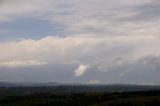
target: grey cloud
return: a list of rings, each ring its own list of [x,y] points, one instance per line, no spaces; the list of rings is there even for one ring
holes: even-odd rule
[[[137,6],[131,7],[129,7],[125,8],[129,10],[127,10],[128,14],[129,12],[134,13],[133,15],[120,18],[117,20],[121,21],[126,22],[124,21],[130,22],[128,21],[133,22],[143,22],[141,21],[147,22],[148,20],[148,22],[157,20],[157,18],[158,20],[160,16],[159,12],[160,14],[160,2],[156,0],[155,0],[148,2]]]
[[[12,1],[6,0],[0,4],[1,11],[0,9],[1,14],[0,21],[7,21],[11,19],[13,19],[13,17],[22,16],[36,17],[36,18],[44,20],[44,19],[47,20],[61,24],[64,28],[63,33],[67,35],[88,34],[93,34],[97,36],[107,36],[134,35],[141,34],[145,35],[148,31],[149,27],[156,26],[158,26],[157,23],[151,22],[154,20],[148,20],[146,19],[159,17],[159,5],[160,3],[150,2],[149,1],[151,0],[111,0],[113,1],[107,0],[102,1],[96,0],[87,0],[83,1],[79,0],[59,0],[61,1],[55,0],[45,0],[47,1],[39,0],[32,1],[20,0],[16,0]],[[150,29],[150,33],[149,34],[159,34],[154,29]],[[142,20],[147,20],[150,25],[139,21],[144,21]],[[146,29],[148,30],[146,31],[142,31]],[[152,32],[154,31],[151,30],[154,30],[155,33]],[[160,28],[155,28],[158,29]]]
[[[133,0],[135,1],[129,0],[124,0],[116,1],[118,0],[108,1],[91,0],[87,0],[85,1],[77,1],[75,2],[71,1],[66,4],[71,4],[71,6],[65,7],[61,6],[61,2],[57,4],[57,9],[51,14],[46,17],[46,19],[51,21],[57,22],[65,26],[65,33],[75,35],[79,34],[87,36],[87,34],[92,34],[98,36],[104,37],[105,36],[118,36],[123,35],[121,36],[136,35],[158,35],[159,33],[157,29],[159,29],[159,25],[148,18],[153,18],[153,17],[157,19],[157,16],[159,12],[159,4],[155,4],[155,1],[154,3],[149,0]],[[150,29],[148,28],[155,26],[157,27],[154,29]],[[145,22],[148,21],[147,23]]]
[[[141,19],[152,19],[159,18],[160,16],[159,12],[160,14],[160,2],[156,0],[157,1],[153,0],[155,1],[148,3],[138,7],[137,6],[137,10],[139,10],[139,14],[138,12],[137,17],[139,17]]]
[[[104,71],[100,70],[93,66],[85,75],[80,78],[79,79],[79,80],[84,82],[87,81],[94,79],[101,81],[101,83],[108,83],[106,84],[115,83],[124,83],[141,84],[155,84],[159,85],[160,83],[160,79],[159,74],[160,76],[159,66],[160,60],[160,56],[148,55],[150,56],[146,56],[134,61],[130,62],[129,61],[127,62],[123,61],[122,65],[121,63],[120,65],[115,63],[115,61],[114,60],[114,65],[107,70],[109,71]]]
[[[160,58],[159,56],[149,55],[150,56],[146,56],[139,59],[135,61],[130,63],[131,62],[129,62],[117,67],[116,66],[110,69],[111,71],[111,73],[116,73],[120,75],[119,77],[120,81],[125,82],[125,81],[129,83],[135,83],[142,84],[142,83],[146,84],[144,83],[148,84],[146,83],[160,84],[160,79],[159,77],[160,73],[159,68],[160,70],[159,64],[160,66]]]

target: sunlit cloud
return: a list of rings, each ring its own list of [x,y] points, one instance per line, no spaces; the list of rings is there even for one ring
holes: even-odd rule
[[[8,67],[12,68],[23,67],[36,66],[42,65],[46,65],[47,63],[35,60],[27,60],[25,61],[12,61],[4,62],[0,63],[0,67]]]
[[[89,66],[81,64],[78,68],[74,70],[74,73],[76,77],[82,76],[86,71]]]

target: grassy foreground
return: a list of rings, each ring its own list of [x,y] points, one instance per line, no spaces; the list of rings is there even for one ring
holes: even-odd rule
[[[50,93],[36,93],[20,96],[10,96],[0,99],[0,106],[160,106],[160,91],[142,91],[140,92],[126,92],[120,93],[116,92],[112,93],[104,92],[99,92],[73,93],[58,94]]]

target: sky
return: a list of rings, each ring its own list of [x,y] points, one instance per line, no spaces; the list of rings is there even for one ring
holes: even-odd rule
[[[0,82],[48,82],[71,83],[100,84],[116,84],[114,83],[131,84],[160,85],[160,51],[159,47],[160,43],[160,0],[0,0]]]

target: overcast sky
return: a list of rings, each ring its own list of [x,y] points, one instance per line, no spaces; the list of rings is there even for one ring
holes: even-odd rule
[[[160,85],[160,9],[160,0],[0,0],[0,81],[11,82],[48,82],[73,83],[92,83],[90,84],[104,83],[108,84],[113,83],[145,84],[156,84]]]

